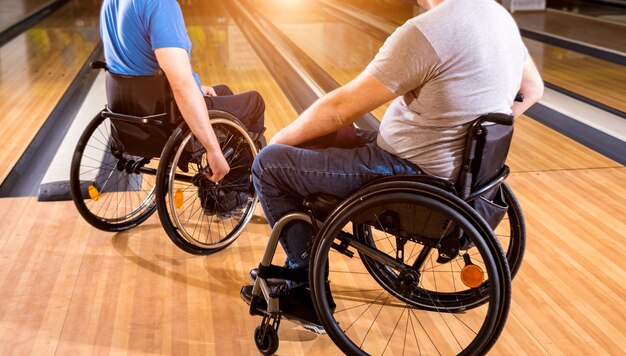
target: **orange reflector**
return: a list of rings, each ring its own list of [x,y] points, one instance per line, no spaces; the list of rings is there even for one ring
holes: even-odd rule
[[[88,188],[88,192],[89,196],[92,200],[97,201],[99,200],[99,192],[97,188],[95,186],[91,185]]]
[[[468,264],[461,270],[461,280],[467,287],[472,288],[477,288],[483,283],[484,279],[484,273],[482,269],[478,266],[473,264]]]
[[[179,209],[182,207],[184,200],[183,192],[179,189],[177,189],[174,195],[174,200],[176,208]]]

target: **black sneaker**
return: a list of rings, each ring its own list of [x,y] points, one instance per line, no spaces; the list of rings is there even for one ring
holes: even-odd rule
[[[218,215],[222,218],[228,218],[232,217],[243,210],[246,206],[251,198],[251,195],[247,192],[237,191],[234,190],[230,191],[218,191],[215,197],[215,204]]]
[[[284,318],[298,323],[306,329],[319,334],[326,334],[324,328],[315,311],[308,284],[304,284],[291,288],[287,288],[287,283],[283,283],[273,290],[272,292],[278,295],[279,299],[279,305]],[[241,288],[240,296],[247,304],[251,304],[253,285],[248,285]],[[261,298],[256,307],[261,312],[267,310],[267,305],[265,300]],[[331,310],[335,310],[335,304],[330,294],[329,299],[331,303]],[[329,285],[326,293],[330,293]]]
[[[246,301],[246,304],[250,305],[252,299],[253,285],[246,285],[241,288],[240,292],[240,296],[245,303]],[[267,310],[267,305],[265,300],[261,297],[257,304],[257,310],[262,311]]]
[[[316,313],[313,301],[311,297],[311,292],[308,284],[305,284],[288,289],[285,294],[280,297],[280,307],[283,313],[283,317],[287,319],[298,323],[308,330],[320,334],[325,334],[326,332]],[[334,302],[332,307],[334,310]]]

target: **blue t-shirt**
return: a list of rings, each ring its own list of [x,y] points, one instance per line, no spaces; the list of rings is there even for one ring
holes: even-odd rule
[[[114,73],[135,76],[146,76],[153,75],[155,69],[160,68],[153,50],[158,48],[171,47],[183,48],[190,54],[191,42],[188,36],[181,9],[176,0],[104,0],[100,15],[100,31],[104,48],[105,59],[109,70]],[[201,86],[199,78],[195,72],[194,77],[199,87]]]

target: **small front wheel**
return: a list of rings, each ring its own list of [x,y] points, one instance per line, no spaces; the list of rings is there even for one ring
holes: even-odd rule
[[[279,340],[277,332],[274,328],[269,325],[260,325],[255,329],[254,336],[256,345],[260,352],[264,355],[270,355],[274,354],[277,350],[279,345]]]

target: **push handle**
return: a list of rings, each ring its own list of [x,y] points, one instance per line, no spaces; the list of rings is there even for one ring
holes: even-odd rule
[[[108,70],[108,68],[106,62],[102,61],[93,61],[91,62],[90,63],[90,68],[93,69],[103,69]]]

